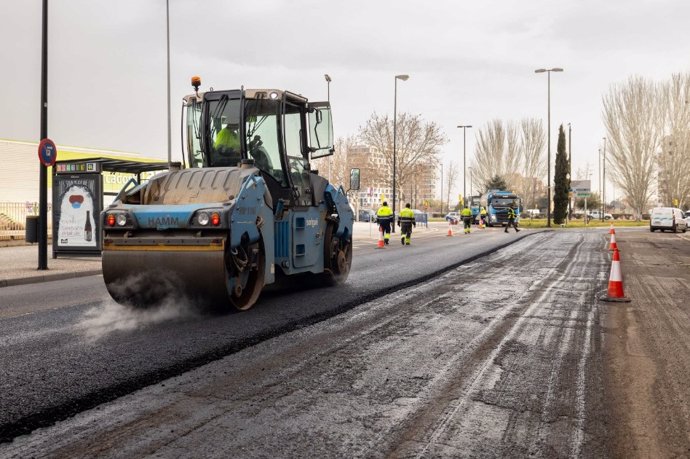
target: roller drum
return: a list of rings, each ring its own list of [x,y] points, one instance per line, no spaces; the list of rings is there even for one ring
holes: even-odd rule
[[[120,303],[138,306],[146,306],[165,301],[187,301],[208,306],[228,307],[229,303],[223,250],[127,250],[104,250],[102,254],[103,277],[107,288],[111,296]]]

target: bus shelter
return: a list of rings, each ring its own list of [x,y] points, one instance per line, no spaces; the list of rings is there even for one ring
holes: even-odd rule
[[[112,201],[119,191],[129,180],[134,179],[139,183],[143,180],[147,180],[158,171],[169,170],[168,162],[143,162],[104,158],[89,158],[77,160],[56,161],[52,189],[53,259],[63,254],[100,255],[102,246],[100,214],[103,209],[106,197]],[[180,163],[172,163],[173,167],[180,168]]]

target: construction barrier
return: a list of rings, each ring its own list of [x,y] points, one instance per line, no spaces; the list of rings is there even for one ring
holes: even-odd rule
[[[618,250],[614,248],[613,256],[608,285],[607,295],[600,297],[600,300],[610,302],[630,302],[631,300],[624,295],[622,275],[620,265],[620,255]]]
[[[380,249],[385,248],[385,246],[383,234],[384,234],[383,229],[379,227],[379,238],[376,249]]]
[[[609,250],[616,251],[618,250],[618,247],[616,242],[615,231],[611,234],[611,236]]]

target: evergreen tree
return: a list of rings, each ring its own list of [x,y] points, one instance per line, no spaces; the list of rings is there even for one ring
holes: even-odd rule
[[[568,178],[568,160],[566,152],[566,148],[565,133],[562,124],[559,129],[554,180],[554,194],[553,198],[554,206],[553,218],[555,224],[562,224],[566,221],[568,206],[568,194],[570,186]]]
[[[498,175],[494,175],[490,181],[486,183],[486,190],[508,190],[508,186],[504,178]]]

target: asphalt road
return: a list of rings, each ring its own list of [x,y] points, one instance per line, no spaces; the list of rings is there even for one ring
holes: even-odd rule
[[[241,349],[227,351],[225,356],[135,391],[66,419],[0,446],[0,457],[491,457],[686,457],[690,455],[690,309],[690,235],[652,234],[642,229],[618,232],[626,294],[632,303],[604,303],[599,298],[606,290],[611,256],[604,231],[562,231],[534,234],[496,252],[383,296],[367,293],[372,299],[325,320],[296,323],[297,301],[317,298],[347,301],[346,288],[275,293],[264,299],[254,320],[243,321],[246,314],[211,317],[187,313],[102,321],[109,313],[109,304],[49,307],[32,314],[34,326],[50,328],[50,312],[76,310],[74,321],[51,325],[74,342],[72,347],[55,338],[59,349],[52,353],[43,331],[25,339],[44,341],[46,356],[33,348],[16,359],[45,361],[70,351],[83,358],[89,345],[108,360],[69,368],[72,359],[63,358],[63,377],[75,379],[71,372],[91,369],[100,378],[119,377],[124,366],[144,367],[144,357],[160,359],[153,367],[176,361],[172,354],[210,348],[208,341],[244,343]],[[425,244],[432,260],[485,243],[505,242],[511,235],[490,231],[466,238],[446,239],[432,235],[415,252],[414,270],[426,263]],[[253,344],[241,338],[241,327],[251,327],[280,313],[295,325]],[[373,259],[403,260],[403,248],[382,252],[358,248],[359,269],[378,276]],[[26,318],[16,305],[0,324]],[[14,388],[14,404],[20,406],[31,391]],[[351,287],[364,290],[372,281],[354,275]],[[384,284],[400,275],[397,268],[381,277]],[[167,351],[161,339],[178,340]],[[27,384],[39,377],[27,373]]]
[[[597,293],[605,288],[609,254],[602,233],[570,231],[536,235],[421,284],[392,293],[317,324],[280,335],[199,368],[98,407],[16,441],[4,450],[7,455],[25,456],[49,453],[57,457],[229,457],[600,457],[608,455],[601,398],[600,309]]]
[[[192,305],[178,298],[170,298],[162,308],[150,311],[135,311],[111,302],[99,276],[0,289],[0,408],[0,441],[5,441],[155,383],[180,374],[280,334],[306,326],[340,313],[366,301],[434,276],[439,272],[515,241],[530,232],[505,234],[497,229],[447,238],[444,231],[418,231],[410,248],[394,244],[382,250],[375,249],[375,242],[358,240],[351,275],[346,284],[335,288],[288,288],[264,294],[253,310],[239,314],[212,315],[201,313]]]

